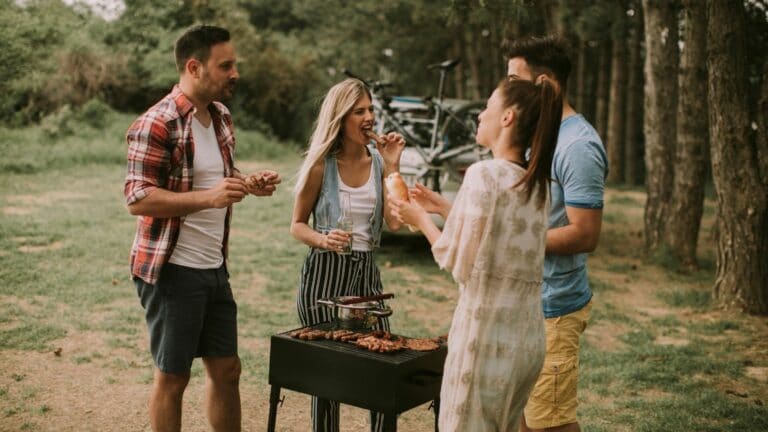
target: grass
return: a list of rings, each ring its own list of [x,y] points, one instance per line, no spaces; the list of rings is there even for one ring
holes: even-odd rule
[[[89,385],[77,378],[96,374],[100,387],[83,387],[92,404],[99,404],[105,384],[118,399],[144,398],[152,381],[152,364],[146,344],[146,330],[134,287],[128,275],[128,256],[136,221],[123,208],[122,190],[125,146],[122,136],[133,116],[114,113],[104,128],[78,128],[78,135],[49,140],[41,130],[0,130],[0,213],[0,397],[0,413],[8,430],[52,430],[62,421],[90,430],[69,408],[45,397],[52,393],[67,394],[71,388],[50,387],[38,381],[41,371],[33,372],[10,359],[42,363],[52,386],[58,373],[75,373],[70,385]],[[642,258],[642,238],[637,235],[643,200],[621,194],[608,200],[601,245],[590,261],[590,279],[596,295],[593,312],[581,352],[580,419],[584,431],[768,431],[768,390],[765,383],[747,378],[745,368],[768,368],[759,319],[722,314],[712,308],[710,293],[715,271],[710,244],[703,244],[701,270],[684,273],[671,260],[671,254],[660,254],[648,260]],[[253,399],[244,418],[263,413],[268,393],[269,335],[298,326],[295,303],[298,275],[307,249],[288,234],[292,198],[288,181],[272,199],[249,199],[237,205],[232,225],[229,268],[239,307],[240,353],[243,365],[242,394]],[[446,334],[458,292],[450,276],[436,266],[422,237],[386,235],[377,256],[386,292],[394,292],[392,326],[399,333],[417,336]],[[299,162],[295,148],[254,132],[238,131],[238,157],[244,170],[272,167],[290,179]],[[113,421],[130,423],[136,415],[135,409],[114,403]],[[432,430],[429,417],[417,412],[414,430]],[[204,374],[200,361],[194,363],[192,374],[198,383]],[[612,349],[602,345],[608,332],[617,340]],[[51,354],[53,347],[66,346],[60,358]]]

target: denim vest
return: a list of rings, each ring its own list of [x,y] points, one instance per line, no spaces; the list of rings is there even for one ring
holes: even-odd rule
[[[325,159],[322,187],[313,211],[313,228],[319,232],[327,232],[335,228],[341,213],[339,194],[339,178],[337,162],[335,156],[328,154]],[[379,152],[373,147],[369,145],[367,148],[373,159],[372,166],[376,196],[376,201],[373,214],[370,220],[373,239],[373,248],[380,247],[380,242],[383,223],[383,191],[382,187],[383,159]]]

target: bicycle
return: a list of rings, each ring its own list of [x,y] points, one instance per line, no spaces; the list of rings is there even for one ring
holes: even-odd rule
[[[349,77],[358,79],[365,83],[371,90],[376,121],[376,133],[380,135],[395,130],[404,137],[407,143],[401,158],[401,173],[406,181],[411,186],[418,181],[441,194],[449,179],[461,184],[465,169],[477,160],[485,158],[489,152],[476,143],[477,121],[478,114],[485,108],[485,103],[476,101],[449,101],[444,98],[444,87],[447,73],[458,65],[461,60],[448,60],[427,66],[429,70],[439,69],[440,73],[437,97],[412,97],[390,96],[384,90],[392,85],[391,83],[378,81],[367,82],[346,69],[343,73]]]

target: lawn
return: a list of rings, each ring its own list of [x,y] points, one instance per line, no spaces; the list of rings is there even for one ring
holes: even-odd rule
[[[132,118],[115,114],[103,128],[80,127],[76,136],[49,136],[42,130],[0,130],[0,361],[0,431],[149,431],[146,407],[152,372],[142,311],[128,273],[128,256],[136,220],[125,211],[122,195],[125,147],[121,136]],[[711,201],[707,205],[700,243],[701,270],[682,273],[668,255],[645,258],[642,254],[642,214],[645,197],[641,190],[611,188],[607,193],[605,221],[600,246],[590,260],[590,276],[595,290],[594,309],[581,356],[580,419],[584,431],[768,431],[768,320],[713,309],[709,294],[714,277]],[[239,166],[245,171],[268,167],[278,169],[286,180],[274,198],[249,198],[236,206],[232,228],[230,258],[231,281],[239,306],[240,351],[244,368],[242,382],[244,430],[266,430],[269,335],[297,326],[295,299],[299,271],[307,248],[293,239],[288,231],[292,202],[290,181],[300,161],[296,149],[252,132],[239,132]],[[433,336],[446,333],[458,291],[449,276],[439,271],[430,257],[427,243],[418,236],[388,236],[377,256],[387,292],[394,292],[392,326],[394,332],[415,336]],[[288,391],[277,420],[279,431],[307,431],[309,415],[308,397]],[[185,402],[184,430],[207,431],[201,407],[203,372],[197,361]],[[399,424],[403,431],[432,431],[431,413],[423,406],[402,415]],[[343,431],[365,430],[367,414],[360,409],[344,408]]]

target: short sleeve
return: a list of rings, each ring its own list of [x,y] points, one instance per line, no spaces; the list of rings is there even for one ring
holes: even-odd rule
[[[440,268],[450,271],[456,281],[463,284],[469,279],[477,259],[480,248],[483,242],[488,222],[488,216],[493,199],[494,192],[490,186],[492,177],[486,167],[475,164],[468,169],[445,224],[442,234],[432,247],[432,253]]]
[[[559,157],[555,161],[554,171],[555,177],[560,183],[563,191],[565,206],[586,209],[602,209],[606,174],[607,176],[607,159],[602,145],[598,142],[587,140],[579,140],[570,144],[567,150],[559,153]]]

